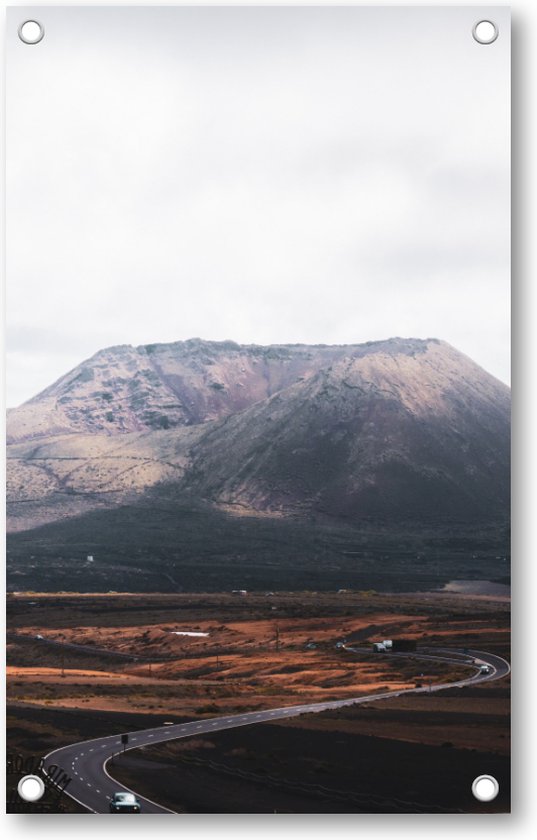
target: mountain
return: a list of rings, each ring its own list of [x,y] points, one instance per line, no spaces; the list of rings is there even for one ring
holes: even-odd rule
[[[190,493],[228,505],[267,511],[307,511],[357,520],[369,517],[426,519],[432,516],[485,519],[506,514],[509,502],[509,390],[447,344],[432,342],[388,342],[333,361],[328,368],[215,425],[191,448],[192,467],[184,479]]]
[[[164,564],[172,580],[180,563],[213,562],[218,566],[284,563],[287,575],[316,557],[333,564],[375,546],[391,555],[417,551],[427,540],[444,550],[458,541],[466,558],[485,544],[493,555],[506,552],[505,528],[509,514],[510,390],[444,341],[395,338],[361,345],[335,346],[283,345],[264,347],[196,340],[135,348],[126,346],[101,351],[24,405],[10,412],[8,462],[8,529],[13,532],[10,551],[19,561],[46,545],[56,557],[60,546],[80,544],[90,553],[106,546],[111,564],[131,562],[133,547],[147,559],[139,568],[145,576],[148,564]]]
[[[348,353],[364,353],[364,347],[283,345],[261,346],[254,345],[242,346],[230,341],[214,342],[194,339],[182,342],[139,346],[121,345],[100,351],[23,405],[9,411],[7,426],[8,443],[69,433],[100,433],[112,435],[196,425],[233,414],[282,390],[302,378],[308,377]]]

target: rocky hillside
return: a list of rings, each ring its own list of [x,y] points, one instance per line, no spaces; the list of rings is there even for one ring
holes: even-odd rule
[[[185,474],[185,485],[191,492],[238,510],[305,511],[358,520],[366,518],[489,518],[507,513],[509,501],[509,390],[448,344],[433,342],[385,343],[361,355],[356,353],[334,360],[328,367],[245,411],[215,425],[192,447],[192,469]]]
[[[194,339],[188,341],[135,347],[124,345],[103,350],[81,364],[31,400],[8,413],[8,442],[18,441],[69,433],[99,433],[113,435],[136,431],[168,429],[199,424],[236,413],[317,372],[343,356],[367,352],[363,345],[344,347],[289,345],[259,346],[243,346],[230,342],[211,342]]]
[[[153,487],[166,497],[181,498],[185,504],[202,502],[233,516],[324,516],[356,523],[369,519],[430,521],[505,519],[509,504],[509,389],[443,341],[394,340],[346,347],[252,347],[196,341],[142,348],[114,348],[96,355],[10,416],[12,440],[8,458],[9,523],[12,530],[23,530],[96,509],[134,503]],[[24,425],[29,410],[35,423]]]

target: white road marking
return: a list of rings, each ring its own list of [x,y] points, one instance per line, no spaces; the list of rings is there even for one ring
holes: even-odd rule
[[[90,750],[90,752],[93,751],[94,748],[90,748],[89,752]]]
[[[92,784],[88,782],[87,785],[87,786],[92,787]]]

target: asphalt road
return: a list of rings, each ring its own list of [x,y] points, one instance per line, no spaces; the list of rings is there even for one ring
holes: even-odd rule
[[[136,731],[128,733],[128,750],[171,740],[270,721],[352,705],[356,705],[403,694],[441,691],[445,689],[500,679],[510,672],[510,665],[500,657],[483,651],[438,649],[435,655],[430,648],[425,652],[375,654],[379,656],[401,656],[449,662],[468,667],[473,673],[466,679],[455,682],[341,700],[272,709],[264,711],[218,717]],[[45,769],[55,764],[62,768],[72,779],[65,792],[92,813],[109,813],[109,798],[114,792],[131,790],[113,779],[113,766],[110,761],[114,754],[122,750],[121,733],[61,747],[45,756]],[[175,813],[168,809],[136,793],[141,805],[141,813]],[[346,646],[348,653],[371,653],[371,648],[363,649]],[[482,674],[478,668],[482,665],[488,665],[491,669],[491,674]]]

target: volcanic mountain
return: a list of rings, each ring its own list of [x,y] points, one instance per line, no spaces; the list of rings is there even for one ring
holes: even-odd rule
[[[203,509],[203,526],[212,555],[247,556],[249,537],[235,544],[235,527],[244,530],[245,517],[258,524],[268,518],[279,541],[291,523],[314,530],[360,529],[375,523],[391,534],[410,522],[414,531],[448,527],[452,536],[459,523],[471,530],[507,522],[509,505],[509,458],[510,390],[448,344],[435,340],[395,339],[358,345],[334,346],[283,345],[264,347],[196,340],[140,347],[120,346],[101,351],[8,416],[8,519],[10,530],[27,533],[25,539],[43,541],[52,527],[56,546],[68,531],[71,541],[84,532],[99,512],[120,540],[144,532],[144,544],[155,553],[162,549],[163,533]],[[145,533],[157,507],[166,520],[166,527]]]
[[[123,345],[104,349],[82,363],[35,397],[8,414],[7,442],[12,442],[69,433],[100,433],[111,435],[137,431],[167,429],[200,424],[236,413],[327,367],[335,360],[349,354],[365,353],[364,346],[306,346],[300,345],[242,346],[232,342],[214,342],[193,339],[183,342],[138,346]]]

